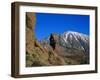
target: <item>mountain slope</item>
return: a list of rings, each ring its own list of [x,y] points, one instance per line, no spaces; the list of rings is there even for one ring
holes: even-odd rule
[[[48,41],[45,40],[41,41],[41,45],[43,45],[43,47],[48,49],[49,51],[50,47],[52,47],[53,48],[52,46],[50,46],[50,42],[51,43],[57,42],[53,45],[55,45],[55,49],[52,49],[56,52],[55,53],[62,57],[65,61],[66,63],[75,64],[88,64],[89,62],[89,37],[86,35],[81,33],[70,31],[66,31],[68,32],[63,32],[65,33],[58,35],[60,34],[52,33],[49,37],[50,38],[52,34],[52,37],[54,41],[53,41],[48,40],[50,41],[46,40]],[[44,43],[46,44],[43,44]]]
[[[66,32],[63,33],[63,35],[62,33],[59,39],[61,41],[59,41],[62,46],[74,49],[76,49],[84,51],[86,53],[90,52],[89,51],[89,37],[86,35],[81,33],[69,31]]]

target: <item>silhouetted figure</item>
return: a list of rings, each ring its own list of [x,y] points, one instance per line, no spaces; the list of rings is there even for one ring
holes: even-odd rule
[[[49,39],[50,41],[50,45],[53,49],[54,50],[56,46],[56,42],[53,36],[53,35],[52,33]]]

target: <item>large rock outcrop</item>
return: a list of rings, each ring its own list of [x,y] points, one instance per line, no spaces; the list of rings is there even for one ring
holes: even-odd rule
[[[41,43],[36,40],[34,31],[36,22],[36,18],[35,13],[31,12],[27,12],[26,15],[26,67],[39,66],[44,66],[57,65],[61,65],[66,64],[64,60],[58,55],[53,50],[50,46],[48,46],[45,48],[40,44]]]

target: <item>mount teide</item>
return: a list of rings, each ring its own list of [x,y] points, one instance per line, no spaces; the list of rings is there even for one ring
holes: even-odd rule
[[[59,34],[53,33],[50,35],[48,40],[44,40],[40,42],[44,48],[48,50],[49,49],[51,49],[49,48],[53,46],[53,45],[51,46],[50,43],[52,43],[52,45],[55,41],[55,48],[53,49],[55,53],[56,53],[64,59],[66,63],[71,64],[88,64],[89,62],[89,36],[86,35],[78,32],[68,31],[66,32],[62,33],[64,34]],[[50,38],[52,35],[53,41],[50,41]]]
[[[59,43],[60,42],[62,46],[74,49],[81,50],[85,53],[87,53],[88,55],[89,51],[89,37],[86,35],[81,33],[69,31],[68,32],[64,32],[63,35],[62,33],[59,39],[60,39]]]

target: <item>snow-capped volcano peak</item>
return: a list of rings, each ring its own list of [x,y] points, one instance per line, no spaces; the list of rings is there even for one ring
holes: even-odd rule
[[[80,32],[70,31],[65,31],[67,32],[63,32],[66,33],[77,34]]]
[[[54,39],[56,42],[56,44],[60,44],[59,45],[64,47],[68,49],[70,48],[71,49],[79,50],[86,53],[89,53],[89,36],[85,34],[73,31],[67,31],[62,34],[52,34]],[[49,42],[49,38],[47,42],[48,42],[49,45],[50,40]]]
[[[79,38],[84,41],[88,41],[88,36],[84,34],[78,32],[70,31],[66,31],[68,32],[64,32],[61,36],[63,37],[64,41],[68,41],[68,37],[71,41],[73,39],[78,40]]]
[[[88,37],[88,36],[82,33],[72,31],[68,31],[63,33],[64,35],[68,35],[73,34],[71,35],[81,36]]]
[[[66,31],[68,32],[63,32],[65,33],[61,34],[60,39],[61,44],[64,46],[68,47],[82,50],[86,50],[89,46],[89,37],[86,35],[78,32],[70,31]]]

